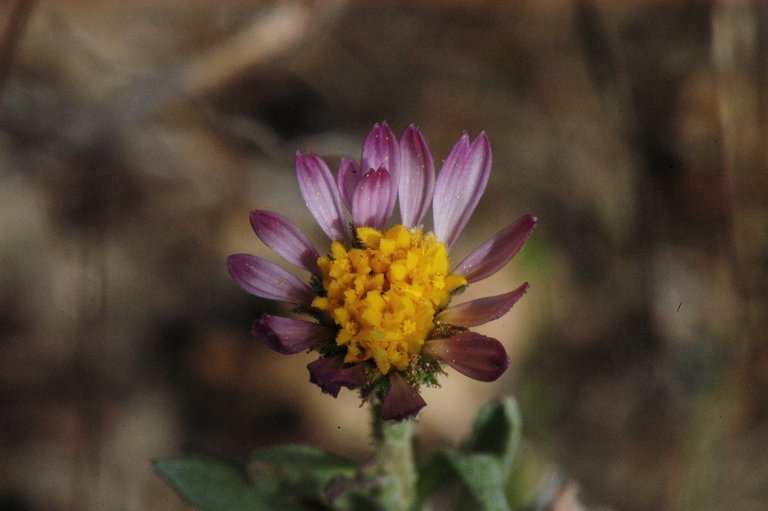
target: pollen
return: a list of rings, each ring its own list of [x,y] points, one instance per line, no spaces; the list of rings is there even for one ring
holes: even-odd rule
[[[432,233],[424,234],[421,229],[409,229],[402,225],[395,225],[384,233],[366,226],[356,229],[357,242],[355,247],[347,249],[339,242],[333,242],[330,255],[318,258],[324,294],[315,298],[311,306],[326,313],[339,327],[336,344],[347,348],[344,362],[355,363],[371,360],[383,375],[394,369],[402,371],[409,366],[411,358],[419,354],[425,341],[434,328],[434,316],[448,305],[453,291],[468,284],[463,276],[449,273],[450,264],[446,248]]]

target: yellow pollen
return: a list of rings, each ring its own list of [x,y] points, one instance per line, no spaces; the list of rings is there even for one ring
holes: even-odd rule
[[[394,368],[401,371],[408,367],[411,356],[419,353],[426,338],[434,327],[435,314],[447,306],[454,290],[467,284],[463,276],[448,273],[450,266],[446,248],[432,233],[424,235],[421,229],[408,230],[404,225],[395,225],[384,233],[368,227],[357,228],[357,236],[364,248],[345,249],[340,242],[333,242],[330,256],[318,258],[325,295],[314,298],[312,306],[327,313],[340,328],[336,340],[338,346],[348,346],[344,362],[351,363],[373,360],[382,375]]]

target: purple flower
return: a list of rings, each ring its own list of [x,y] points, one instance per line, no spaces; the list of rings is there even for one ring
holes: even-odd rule
[[[342,387],[361,389],[361,395],[378,407],[384,420],[401,420],[416,415],[426,404],[418,392],[421,385],[434,382],[443,363],[479,382],[499,379],[510,363],[500,341],[467,330],[503,316],[528,290],[527,282],[507,293],[450,306],[455,291],[495,274],[520,250],[538,220],[530,215],[519,217],[452,267],[448,253],[468,222],[488,183],[492,159],[491,145],[483,132],[472,141],[465,133],[450,151],[436,177],[432,154],[420,130],[410,125],[398,140],[386,123],[376,124],[364,141],[361,161],[343,157],[336,179],[323,159],[314,154],[296,153],[296,170],[300,191],[312,215],[330,240],[330,246],[320,253],[304,234],[286,218],[274,212],[256,210],[251,213],[251,224],[258,237],[286,261],[311,274],[310,286],[278,266],[254,255],[238,254],[228,257],[228,268],[235,282],[248,292],[263,298],[294,304],[313,320],[263,315],[253,323],[253,334],[268,347],[286,355],[314,349],[322,356],[308,365],[311,382],[335,397]],[[433,231],[424,230],[423,221],[431,205]],[[392,215],[399,201],[400,222],[392,224]]]

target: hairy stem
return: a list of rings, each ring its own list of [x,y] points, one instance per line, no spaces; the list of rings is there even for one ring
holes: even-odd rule
[[[414,463],[413,446],[413,435],[414,425],[412,420],[406,420],[398,422],[382,421],[378,410],[374,410],[374,435],[377,449],[375,463],[376,476],[383,481],[377,498],[385,511],[409,511],[415,503],[417,474]]]

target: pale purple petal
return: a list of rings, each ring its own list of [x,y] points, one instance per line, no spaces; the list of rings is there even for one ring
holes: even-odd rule
[[[472,332],[465,332],[446,338],[430,340],[425,343],[422,349],[422,355],[438,359],[446,363],[461,373],[476,380],[488,382],[498,379],[506,370],[509,366],[509,361],[503,345],[497,340]]]
[[[314,154],[303,155],[297,151],[296,160],[296,168],[299,187],[307,206],[324,232],[333,240],[347,240],[348,232],[344,218],[338,188],[326,163],[318,156]]]
[[[319,255],[316,249],[300,229],[284,217],[276,213],[268,211],[256,210],[250,213],[251,224],[255,232],[262,242],[286,260],[315,274],[319,274],[317,263]]]
[[[431,203],[434,188],[435,174],[433,157],[425,139],[419,130],[414,126],[409,126],[404,132],[400,140],[399,191],[399,200],[402,224],[409,228],[419,225],[429,208]]]
[[[369,170],[360,181],[355,191],[352,204],[352,212],[353,224],[357,227],[368,226],[382,231],[389,221],[388,204],[392,184],[389,172],[382,167],[376,170]]]
[[[275,264],[253,255],[247,254],[235,254],[228,257],[227,266],[230,274],[235,282],[244,290],[259,297],[301,305],[310,305],[315,296],[315,292],[311,288],[294,276]]]
[[[340,165],[337,182],[343,203],[350,212],[352,211],[352,201],[356,187],[362,177],[362,172],[360,166],[355,160],[347,158],[343,158]]]
[[[318,385],[322,391],[335,397],[337,396],[342,386],[352,389],[359,388],[367,383],[367,378],[364,366],[359,364],[348,367],[344,367],[343,356],[321,358],[307,365],[310,375],[310,382]]]
[[[377,123],[369,133],[364,142],[361,161],[361,168],[364,172],[370,169],[377,169],[384,167],[390,174],[392,186],[387,208],[387,216],[391,217],[397,197],[399,178],[399,145],[397,139],[385,121],[381,125]]]
[[[469,146],[467,134],[463,135],[448,155],[436,179],[433,202],[434,231],[437,238],[449,248],[454,244],[472,214],[484,191],[490,174],[492,155],[490,144],[485,134],[481,133]]]
[[[526,282],[515,290],[501,295],[486,297],[474,300],[454,306],[448,308],[437,315],[436,320],[441,323],[456,326],[468,328],[481,325],[499,318],[508,312],[512,307],[527,291],[529,287],[528,283]]]
[[[537,223],[537,217],[530,215],[524,215],[510,224],[476,249],[457,265],[451,272],[463,275],[469,283],[476,282],[492,275],[502,268],[522,247]]]
[[[399,421],[413,417],[427,404],[417,390],[408,384],[397,372],[390,373],[390,386],[384,398],[381,409],[382,419]]]
[[[326,341],[334,338],[335,333],[333,329],[313,322],[264,314],[252,324],[252,332],[261,342],[277,352],[285,354],[293,354],[307,350],[319,342]]]

